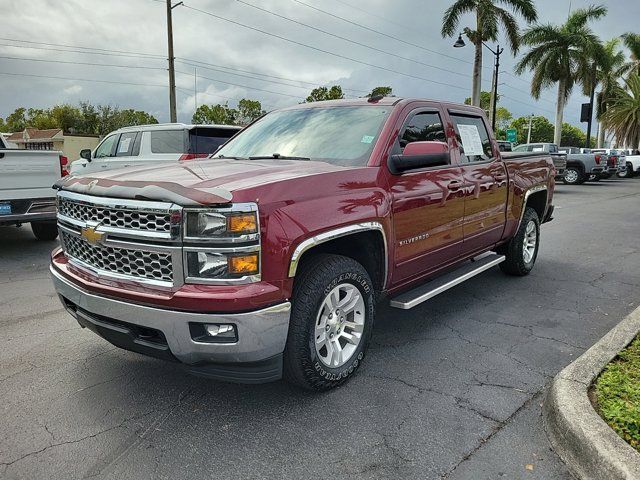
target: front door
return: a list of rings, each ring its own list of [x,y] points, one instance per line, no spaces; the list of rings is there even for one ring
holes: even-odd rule
[[[464,234],[463,253],[467,255],[485,249],[498,242],[502,236],[506,220],[506,209],[508,190],[508,179],[505,165],[498,157],[490,139],[484,119],[479,115],[449,113],[456,133],[458,148],[453,150],[458,154],[463,177],[465,194],[463,236]]]
[[[464,208],[463,180],[460,167],[454,164],[444,165],[389,176],[390,190],[392,196],[394,235],[395,247],[393,284],[398,285],[419,277],[441,266],[460,254],[463,237],[462,223]],[[419,109],[411,112],[400,131],[393,153],[400,153],[408,143],[416,141],[436,141],[447,142],[441,114],[437,109]]]

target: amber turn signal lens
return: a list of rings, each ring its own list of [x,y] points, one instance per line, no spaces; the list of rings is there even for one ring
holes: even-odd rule
[[[246,234],[253,233],[257,233],[257,220],[255,214],[251,213],[252,214],[248,214],[232,215],[227,218],[227,230],[229,233]]]
[[[232,256],[228,257],[228,273],[233,274],[253,275],[259,273],[259,258],[258,253],[254,254],[239,256]]]

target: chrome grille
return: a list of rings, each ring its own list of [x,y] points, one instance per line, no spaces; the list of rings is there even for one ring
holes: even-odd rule
[[[62,237],[65,253],[70,257],[76,259],[89,266],[104,271],[135,278],[166,282],[173,282],[173,272],[171,254],[101,246],[93,246],[83,239],[62,231]]]
[[[110,207],[98,205],[82,203],[64,197],[60,197],[58,208],[59,214],[83,222],[94,222],[100,225],[108,227],[141,231],[168,233],[171,231],[171,213],[166,211],[148,211],[136,209],[129,209],[117,207]]]

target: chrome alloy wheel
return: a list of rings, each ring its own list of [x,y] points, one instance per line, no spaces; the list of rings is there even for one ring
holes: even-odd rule
[[[317,317],[315,327],[315,349],[321,363],[330,368],[338,368],[344,365],[353,355],[361,342],[366,317],[365,301],[358,288],[351,284],[343,283],[332,289],[322,302]]]
[[[529,263],[533,260],[537,246],[537,231],[535,222],[531,219],[526,226],[523,244],[523,253],[525,262]]]
[[[577,171],[573,169],[568,169],[565,173],[565,180],[569,183],[576,183],[578,180],[578,176],[579,176]]]

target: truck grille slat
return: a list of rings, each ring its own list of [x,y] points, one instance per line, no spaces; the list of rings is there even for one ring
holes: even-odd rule
[[[62,197],[61,196],[58,208],[60,214],[73,219],[85,222],[92,222],[109,227],[141,231],[166,233],[171,231],[171,214],[167,212],[146,211],[121,208],[114,208],[98,205],[94,205],[78,202]]]
[[[83,239],[62,231],[62,240],[66,254],[88,265],[105,271],[136,278],[167,282],[173,282],[173,270],[171,254],[167,253],[152,252],[130,249],[91,245]]]

